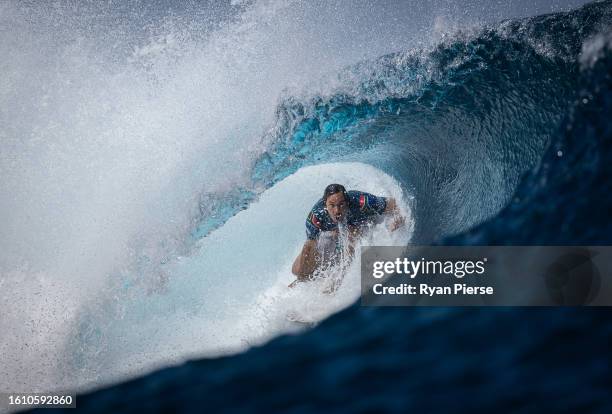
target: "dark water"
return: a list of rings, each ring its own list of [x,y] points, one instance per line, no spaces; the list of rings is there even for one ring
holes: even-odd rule
[[[302,166],[328,160],[357,160],[371,163],[399,179],[415,196],[418,241],[438,240],[445,244],[609,244],[612,240],[612,77],[611,1],[590,4],[577,11],[508,22],[445,42],[427,53],[400,53],[347,69],[347,73],[360,72],[359,82],[345,94],[301,100],[289,97],[278,109],[278,124],[269,137],[271,151],[256,164],[253,183],[268,186]],[[364,308],[354,305],[301,335],[281,337],[264,346],[236,356],[194,361],[119,385],[78,397],[78,410],[85,412],[345,412],[544,412],[612,412],[610,345],[612,338],[611,312],[606,309],[551,308],[539,309],[485,308]]]

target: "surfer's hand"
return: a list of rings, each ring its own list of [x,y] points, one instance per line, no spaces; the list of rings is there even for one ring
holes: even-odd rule
[[[405,219],[402,215],[394,198],[388,198],[386,207],[384,213],[392,220],[387,224],[387,228],[392,232],[396,230],[405,224]]]
[[[403,226],[405,223],[405,217],[399,214],[398,214],[393,217],[391,221],[388,225],[388,229],[392,232]]]

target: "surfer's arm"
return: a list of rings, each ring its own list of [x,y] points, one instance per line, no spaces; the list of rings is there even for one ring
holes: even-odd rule
[[[400,211],[394,198],[386,198],[386,206],[383,214],[389,217],[391,217],[391,221],[388,226],[390,231],[395,231],[400,227],[405,224],[405,217],[402,216]]]
[[[306,281],[311,276],[316,269],[318,265],[317,241],[309,238],[304,244],[302,250],[294,262],[292,268],[292,273],[297,276],[298,280]]]

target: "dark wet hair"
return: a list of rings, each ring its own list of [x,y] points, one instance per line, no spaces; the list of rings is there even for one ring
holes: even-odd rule
[[[323,196],[323,202],[325,203],[328,197],[334,194],[342,192],[346,202],[348,202],[348,196],[346,190],[344,186],[339,184],[330,184],[325,188]]]

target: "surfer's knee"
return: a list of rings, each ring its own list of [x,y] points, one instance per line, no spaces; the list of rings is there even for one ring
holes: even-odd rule
[[[294,262],[292,266],[292,270],[291,270],[294,275],[300,279],[302,274],[302,268],[301,263],[299,263],[300,256]]]
[[[303,269],[294,265],[292,269],[292,272],[296,277],[299,281],[305,281],[309,280],[312,274],[307,273],[303,271]]]

